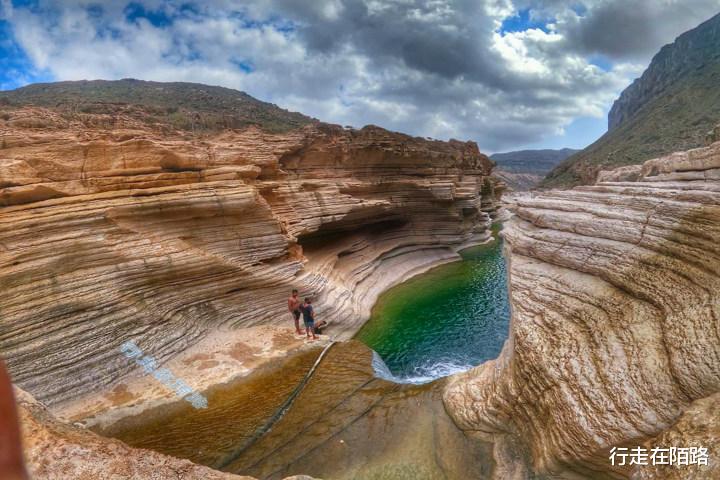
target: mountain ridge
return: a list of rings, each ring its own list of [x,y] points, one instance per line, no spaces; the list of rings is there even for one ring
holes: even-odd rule
[[[564,148],[560,149],[529,149],[495,153],[489,156],[497,165],[505,170],[520,173],[545,173],[558,163],[574,153],[581,151],[579,149]]]
[[[625,89],[613,106],[608,117],[609,130],[590,146],[570,157],[552,170],[540,184],[541,188],[561,188],[593,183],[599,171],[636,164],[677,151],[693,149],[704,145],[706,135],[720,120],[720,14],[679,36],[672,44],[665,45],[655,56],[642,76]]]
[[[632,84],[623,91],[618,99],[614,102],[608,115],[608,130],[612,131],[621,125],[625,121],[631,119],[647,100],[662,94],[673,82],[686,75],[688,71],[694,68],[700,68],[707,63],[707,57],[704,53],[708,52],[720,42],[720,13],[695,28],[680,35],[673,43],[664,45],[652,59],[650,64],[640,77],[634,80]],[[716,51],[713,56],[720,59],[720,51]]]
[[[545,149],[513,151],[493,154],[489,157],[497,165],[492,174],[501,179],[511,189],[515,191],[526,191],[534,188],[543,178],[549,172],[557,165],[571,155],[580,151],[576,149],[565,148],[561,149]]]
[[[136,116],[148,124],[165,124],[176,129],[197,132],[212,132],[225,129],[240,129],[254,124],[272,133],[282,133],[318,121],[301,113],[288,111],[274,104],[259,100],[242,91],[224,87],[185,82],[159,82],[131,79],[115,80],[92,80],[70,81],[31,84],[14,90],[0,91],[0,104],[11,106],[38,106],[61,112],[67,116],[78,116],[84,114],[105,114],[111,117],[126,114]]]

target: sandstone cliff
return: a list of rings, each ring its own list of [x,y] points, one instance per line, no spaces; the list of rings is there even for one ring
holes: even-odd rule
[[[445,404],[460,427],[494,441],[499,478],[656,478],[720,478],[718,430],[718,393],[720,389],[720,151],[720,142],[705,147],[648,161],[642,165],[601,173],[597,185],[514,197],[512,208],[515,214],[505,227],[512,312],[510,337],[498,359],[454,378],[445,393]],[[708,447],[710,454],[709,467],[628,467],[612,469],[607,455],[613,446],[638,446],[656,447]]]
[[[291,287],[316,298],[318,313],[332,324],[331,335],[346,339],[362,324],[378,294],[392,284],[439,263],[455,259],[458,247],[486,239],[490,213],[496,208],[496,183],[489,178],[491,163],[473,143],[428,141],[369,127],[357,131],[315,123],[284,133],[269,133],[254,127],[201,137],[184,132],[150,127],[130,114],[118,113],[108,127],[101,113],[70,117],[47,108],[8,106],[0,118],[3,130],[0,169],[0,348],[15,382],[54,409],[62,402],[114,384],[138,367],[123,356],[118,347],[130,338],[162,364],[207,338],[231,339],[237,330],[256,325],[291,325],[284,301]]]

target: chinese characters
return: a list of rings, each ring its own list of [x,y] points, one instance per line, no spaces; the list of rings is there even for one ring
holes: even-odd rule
[[[649,449],[637,446],[632,448],[620,447],[613,447],[610,452],[610,460],[612,465],[622,466],[627,465],[673,465],[678,466],[701,465],[708,465],[708,453],[707,448],[701,447],[670,447],[666,448],[656,447]]]

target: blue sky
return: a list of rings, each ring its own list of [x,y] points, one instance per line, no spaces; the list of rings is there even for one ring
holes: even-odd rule
[[[520,32],[530,29],[539,29],[548,32],[548,19],[540,19],[532,17],[532,9],[528,8],[524,8],[515,12],[503,20],[499,31],[504,34],[505,33]]]
[[[31,59],[29,59],[22,47],[14,39],[10,23],[4,20],[0,20],[0,90],[12,89],[30,83],[48,81],[52,81],[55,77],[49,72],[44,72],[36,69]]]
[[[536,0],[316,0],[308,3],[289,0],[250,0],[239,6],[225,0],[185,1],[163,0],[112,1],[56,0],[14,1],[0,0],[0,89],[11,89],[37,81],[136,78],[160,81],[192,81],[240,89],[256,97],[334,123],[357,126],[371,124],[422,136],[476,140],[485,153],[525,148],[585,147],[605,132],[607,111],[621,90],[640,74],[658,48],[719,11],[719,0],[638,0],[634,3],[617,0],[544,1]]]

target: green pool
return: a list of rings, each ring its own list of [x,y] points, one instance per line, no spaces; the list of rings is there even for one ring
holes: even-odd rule
[[[461,261],[439,266],[390,289],[381,295],[373,309],[371,318],[355,337],[378,353],[373,364],[379,375],[397,381],[421,383],[468,369],[498,355],[508,334],[509,310],[506,280],[506,268],[502,252],[502,241],[494,228],[494,240],[490,243],[463,251]]]

